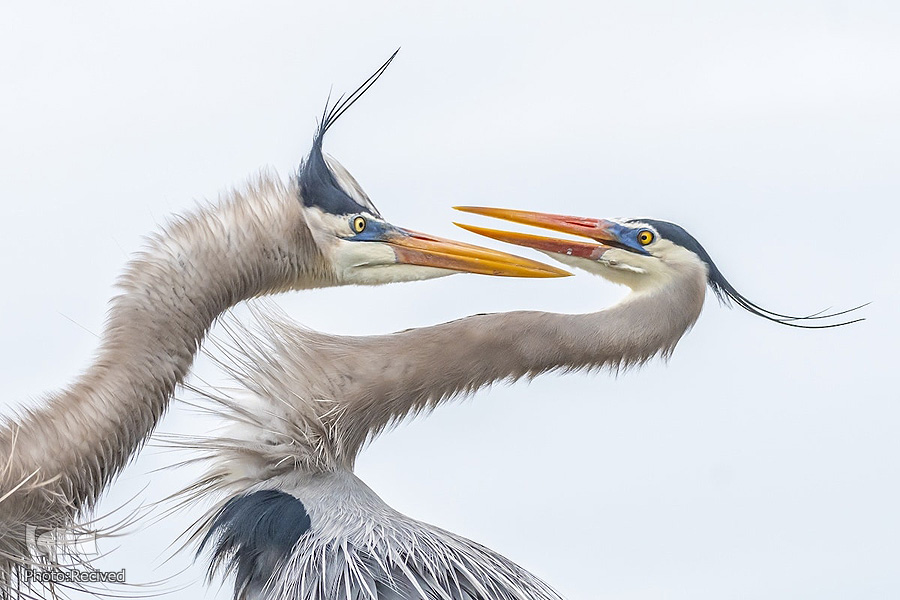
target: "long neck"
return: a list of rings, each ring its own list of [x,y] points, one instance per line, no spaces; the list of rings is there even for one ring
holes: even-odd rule
[[[163,413],[175,386],[186,376],[202,338],[215,318],[229,307],[246,298],[304,284],[317,285],[316,276],[324,271],[302,220],[295,189],[264,179],[247,191],[175,223],[151,239],[147,249],[130,262],[118,285],[122,293],[113,300],[95,362],[67,389],[49,397],[42,405],[3,425],[0,434],[0,538],[27,523],[40,528],[63,527],[83,509],[91,507],[105,487],[149,435]],[[309,249],[310,255],[300,256],[303,247]]]
[[[391,422],[462,393],[467,393],[498,381],[510,381],[554,370],[565,371],[640,364],[658,354],[668,355],[699,315],[705,292],[704,277],[686,276],[652,292],[633,295],[615,306],[596,313],[576,315],[535,312],[518,312],[478,315],[435,327],[414,330],[372,341],[364,357],[357,354],[356,362],[383,375],[370,381],[357,383],[346,412],[365,416],[358,426],[346,432],[352,439],[351,448],[366,440],[360,436],[379,431]]]
[[[498,381],[509,381],[554,370],[578,370],[639,364],[658,354],[667,355],[696,320],[704,301],[706,272],[701,263],[680,265],[675,275],[659,287],[633,294],[613,307],[592,314],[572,315],[528,311],[478,315],[439,325],[385,335],[365,337],[334,336],[307,330],[282,320],[267,319],[265,340],[240,345],[251,354],[233,373],[263,405],[254,411],[259,426],[245,429],[243,435],[258,436],[261,432],[282,431],[285,444],[238,444],[228,459],[245,466],[244,473],[252,472],[251,462],[259,467],[258,475],[271,474],[272,465],[305,464],[308,469],[352,468],[356,455],[367,439],[401,418]],[[237,330],[243,343],[257,334],[247,330]],[[230,445],[227,439],[221,445],[221,451]],[[283,460],[289,454],[294,461]]]

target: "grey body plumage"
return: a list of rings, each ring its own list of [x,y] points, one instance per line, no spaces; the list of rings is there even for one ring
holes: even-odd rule
[[[439,404],[499,380],[515,379],[557,369],[615,368],[643,362],[658,353],[668,353],[697,314],[676,321],[655,306],[659,299],[646,297],[589,316],[526,312],[474,316],[437,326],[372,337],[331,336],[305,329],[287,321],[260,315],[263,333],[232,325],[234,354],[228,370],[242,390],[227,398],[211,394],[217,415],[227,415],[233,424],[222,438],[186,440],[185,447],[205,450],[212,469],[187,495],[191,499],[219,495],[230,500],[262,490],[278,490],[295,496],[310,513],[311,527],[277,566],[264,590],[239,578],[235,583],[237,599],[404,600],[435,598],[458,600],[559,599],[552,588],[509,560],[473,542],[395,512],[352,474],[356,458],[368,440],[406,417],[431,410]],[[684,289],[666,291],[666,300],[698,306],[703,294],[704,271],[697,269]],[[222,508],[212,510],[195,536],[208,535]],[[640,332],[627,325],[637,312],[646,313],[648,327]]]
[[[202,450],[211,470],[184,494],[187,502],[212,495],[221,499],[194,530],[194,539],[216,537],[216,523],[231,503],[265,490],[276,490],[297,499],[309,513],[310,526],[271,571],[265,584],[237,576],[234,596],[240,600],[456,600],[559,599],[552,588],[507,559],[475,543],[393,511],[352,473],[356,458],[367,442],[394,424],[497,381],[511,381],[555,370],[617,369],[641,364],[657,355],[667,356],[700,315],[707,287],[722,295],[723,278],[699,243],[679,226],[655,220],[607,221],[493,209],[467,210],[579,233],[590,231],[597,245],[465,226],[485,235],[534,247],[567,263],[632,287],[632,293],[618,304],[593,314],[571,315],[526,311],[471,316],[447,323],[380,336],[335,336],[308,330],[284,318],[257,311],[255,327],[233,322],[222,363],[238,387],[228,396],[209,390],[214,412],[229,419],[231,427],[222,437],[182,440],[184,447]],[[240,563],[242,553],[254,550],[231,546],[213,556],[212,566]]]
[[[234,573],[238,593],[257,594],[269,579],[282,559],[310,528],[310,518],[303,503],[289,494],[276,490],[262,490],[232,498],[218,512],[200,546],[200,553],[212,540],[212,566],[224,562],[226,571]]]
[[[453,600],[561,600],[551,588],[517,565],[487,548],[451,533],[407,517],[392,509],[349,470],[340,469],[316,473],[293,472],[266,482],[277,487],[278,492],[268,488],[232,498],[216,515],[207,535],[219,540],[211,565],[228,564],[235,581],[235,598],[247,599],[266,598],[315,600],[410,600],[419,598]],[[312,526],[301,534],[292,548],[285,548],[277,563],[265,561],[268,571],[241,569],[242,564],[260,565],[260,548],[253,544],[221,547],[221,539],[229,540],[230,531],[217,524],[235,502],[245,502],[262,493],[283,493],[309,510]],[[257,516],[244,513],[241,527],[248,528],[257,522]],[[283,527],[293,531],[297,522],[285,513],[282,517]]]
[[[223,566],[236,574],[236,596],[243,599],[474,600],[559,598],[549,587],[513,563],[479,545],[396,513],[353,475],[354,460],[367,441],[397,421],[499,380],[513,380],[557,369],[578,370],[639,364],[659,354],[668,355],[699,315],[713,263],[642,222],[616,222],[554,217],[562,230],[578,221],[601,244],[581,244],[534,238],[527,243],[563,261],[631,287],[634,293],[614,307],[589,315],[561,315],[532,312],[480,315],[428,328],[369,338],[329,336],[267,319],[263,336],[237,331],[241,356],[235,356],[231,372],[246,390],[239,398],[215,398],[236,429],[230,436],[192,441],[213,463],[210,473],[187,492],[187,499],[216,493],[220,500],[195,533],[213,553],[212,567]],[[380,284],[438,277],[461,271],[498,275],[553,277],[568,273],[533,261],[401,229],[386,222],[350,174],[321,150],[325,131],[382,73],[389,61],[355,92],[326,110],[307,159],[287,184],[270,175],[166,227],[124,271],[94,363],[69,387],[48,397],[42,406],[5,419],[0,428],[0,597],[32,597],[41,592],[21,581],[21,570],[34,564],[24,539],[28,526],[41,532],[74,526],[152,433],[214,319],[238,302],[276,292],[345,284]],[[790,317],[761,310],[714,277],[710,285],[752,312],[789,325],[832,316]],[[656,234],[637,245],[648,230]]]
[[[563,274],[561,270],[500,252],[406,231],[385,221],[351,175],[337,161],[322,154],[323,137],[328,128],[383,72],[390,60],[350,97],[328,109],[298,176],[284,182],[269,173],[237,191],[174,221],[148,240],[146,248],[131,261],[118,281],[119,295],[113,299],[95,360],[68,388],[47,396],[40,405],[4,417],[0,425],[0,598],[34,597],[44,591],[22,580],[23,569],[43,566],[28,546],[28,531],[39,537],[54,530],[77,530],[107,487],[142,446],[166,410],[171,394],[188,373],[200,344],[214,320],[233,305],[251,298],[283,291],[352,284],[380,284],[440,277],[460,271],[495,275],[551,277]]]

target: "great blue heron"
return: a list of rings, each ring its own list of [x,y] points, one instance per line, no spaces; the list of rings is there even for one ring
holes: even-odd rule
[[[388,506],[354,474],[354,462],[365,443],[395,422],[497,381],[531,377],[552,370],[617,368],[640,364],[657,355],[668,355],[699,316],[708,286],[719,297],[771,321],[796,327],[831,327],[855,321],[835,322],[834,318],[849,311],[799,317],[770,312],[747,299],[727,281],[701,245],[679,225],[653,219],[603,220],[498,209],[461,207],[466,211],[592,238],[589,243],[465,226],[468,230],[541,250],[571,267],[581,268],[632,289],[625,299],[605,311],[582,315],[524,312],[477,315],[435,326],[370,337],[335,336],[311,331],[284,320],[260,315],[261,328],[235,327],[224,365],[241,387],[229,395],[207,392],[218,412],[229,416],[232,425],[222,437],[188,439],[186,446],[203,449],[211,467],[205,477],[186,491],[186,502],[217,494],[220,499],[192,534],[202,550],[211,551],[210,575],[220,569],[234,577],[237,600],[514,600],[560,600],[551,587],[501,555],[457,535],[407,517]]]
[[[385,220],[353,177],[335,160],[323,154],[323,138],[331,126],[377,80],[391,62],[393,55],[353,93],[326,107],[309,154],[295,178],[286,183],[265,175],[218,204],[177,220],[149,240],[148,247],[128,265],[118,284],[122,294],[113,299],[95,362],[67,388],[48,397],[38,408],[23,410],[17,417],[5,419],[0,430],[0,598],[16,593],[17,566],[28,562],[26,535],[29,526],[38,532],[70,527],[77,516],[93,506],[104,489],[147,438],[165,410],[175,386],[186,376],[202,338],[218,315],[241,300],[281,291],[351,284],[380,284],[438,277],[460,271],[498,275],[546,277],[565,275],[564,271],[504,253],[432,237],[393,226]]]

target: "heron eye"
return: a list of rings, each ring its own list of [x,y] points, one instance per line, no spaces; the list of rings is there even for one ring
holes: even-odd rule
[[[651,231],[647,230],[642,230],[638,235],[638,240],[641,245],[645,246],[651,243],[654,239],[654,235]]]
[[[365,230],[367,226],[367,222],[365,218],[361,216],[358,216],[353,219],[352,225],[353,229],[356,233],[361,233]]]

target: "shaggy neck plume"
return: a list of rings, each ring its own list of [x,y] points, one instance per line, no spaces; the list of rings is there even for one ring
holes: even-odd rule
[[[609,369],[638,365],[657,355],[667,356],[698,317],[706,291],[706,269],[698,260],[673,267],[673,275],[658,286],[630,295],[621,303],[596,313],[573,315],[529,311],[476,315],[443,324],[376,336],[336,336],[309,330],[285,318],[259,313],[253,328],[235,322],[229,329],[242,353],[241,362],[229,365],[229,357],[223,357],[229,374],[244,391],[237,400],[210,393],[215,412],[235,422],[225,437],[191,437],[185,446],[206,451],[212,467],[199,495],[215,492],[238,492],[292,471],[312,473],[354,469],[355,459],[368,440],[404,418],[429,410],[446,401],[500,381],[511,381],[555,370]]]
[[[130,262],[118,285],[122,293],[113,300],[96,360],[69,388],[49,397],[42,405],[1,426],[0,439],[0,554],[20,556],[25,525],[34,525],[37,531],[66,526],[83,510],[91,508],[107,484],[119,472],[152,431],[164,411],[176,385],[186,376],[203,336],[217,316],[242,299],[285,289],[323,284],[324,268],[303,220],[296,188],[263,179],[244,193],[236,193],[224,203],[179,220],[151,239],[148,248]],[[299,256],[301,247],[307,249],[307,256]]]
[[[477,315],[447,323],[375,337],[337,336],[310,331],[285,320],[259,315],[264,334],[239,326],[229,328],[242,354],[229,371],[246,393],[230,391],[227,399],[210,392],[214,412],[234,421],[232,427],[223,437],[181,439],[182,446],[203,452],[212,468],[202,479],[185,490],[182,501],[220,500],[199,523],[194,535],[212,548],[211,571],[235,572],[235,598],[294,598],[302,585],[304,598],[522,598],[560,600],[558,593],[510,561],[478,544],[395,512],[352,473],[356,457],[366,441],[400,420],[497,381],[510,381],[550,371],[625,367],[642,363],[657,355],[667,356],[698,317],[706,290],[706,267],[697,260],[671,266],[671,275],[608,309],[580,316],[530,311]],[[274,530],[288,537],[287,541],[275,539]]]

